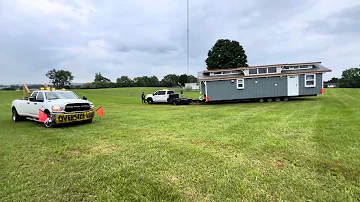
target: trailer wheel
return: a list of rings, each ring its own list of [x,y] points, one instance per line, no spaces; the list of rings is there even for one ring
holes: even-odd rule
[[[276,98],[275,101],[278,102],[282,100],[280,98]]]
[[[272,98],[267,98],[267,102],[272,102]]]
[[[263,103],[261,102],[264,102],[264,100],[265,99],[261,98],[260,97],[259,102]]]
[[[283,99],[284,101],[288,101],[290,99],[288,97],[284,97]]]

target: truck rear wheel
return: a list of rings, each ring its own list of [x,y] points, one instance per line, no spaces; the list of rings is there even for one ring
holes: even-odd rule
[[[17,112],[15,108],[13,108],[12,111],[12,118],[13,122],[17,122],[23,120],[23,116],[22,118]]]

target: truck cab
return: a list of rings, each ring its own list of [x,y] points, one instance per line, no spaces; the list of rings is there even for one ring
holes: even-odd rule
[[[170,95],[176,93],[172,90],[169,90],[165,89],[163,90],[159,90],[151,94],[149,94],[146,96],[146,100],[149,104],[156,103],[168,103],[168,100]]]

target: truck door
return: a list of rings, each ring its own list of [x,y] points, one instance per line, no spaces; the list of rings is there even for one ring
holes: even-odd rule
[[[33,96],[36,98],[31,101],[29,109],[30,109],[29,115],[30,114],[32,116],[38,116],[38,113],[39,109],[42,109],[42,104],[44,100],[44,96],[43,92],[38,92],[36,96]]]
[[[167,102],[167,98],[166,91],[158,91],[157,100],[157,102]]]

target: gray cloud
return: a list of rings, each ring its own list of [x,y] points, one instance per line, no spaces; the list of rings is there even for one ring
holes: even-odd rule
[[[333,35],[355,35],[359,36],[360,32],[360,5],[342,10],[330,16],[326,19],[318,20],[313,22],[309,25],[308,29],[313,31],[313,32],[326,34]]]
[[[113,80],[123,75],[127,75],[131,77],[156,75],[160,78],[169,73],[186,74],[186,1],[160,0],[151,1],[143,0],[132,1],[128,0],[121,1],[109,0],[105,1],[85,0],[81,1],[67,0],[54,1],[48,0],[29,1],[23,0],[15,1],[0,1],[0,83],[41,82],[47,81],[45,74],[47,70],[54,68],[71,70],[75,77],[75,82],[92,81],[95,73],[99,72]],[[250,65],[315,61],[322,61],[324,65],[334,70],[325,77],[340,76],[341,71],[352,66],[358,66],[360,44],[357,40],[359,25],[360,2],[354,0],[336,1],[321,0],[317,1],[288,1],[282,0],[270,1],[260,0],[244,2],[234,0],[220,1],[190,0],[189,16],[190,32],[190,73],[194,75],[205,68],[205,61],[208,51],[220,37],[239,41],[245,48]]]

